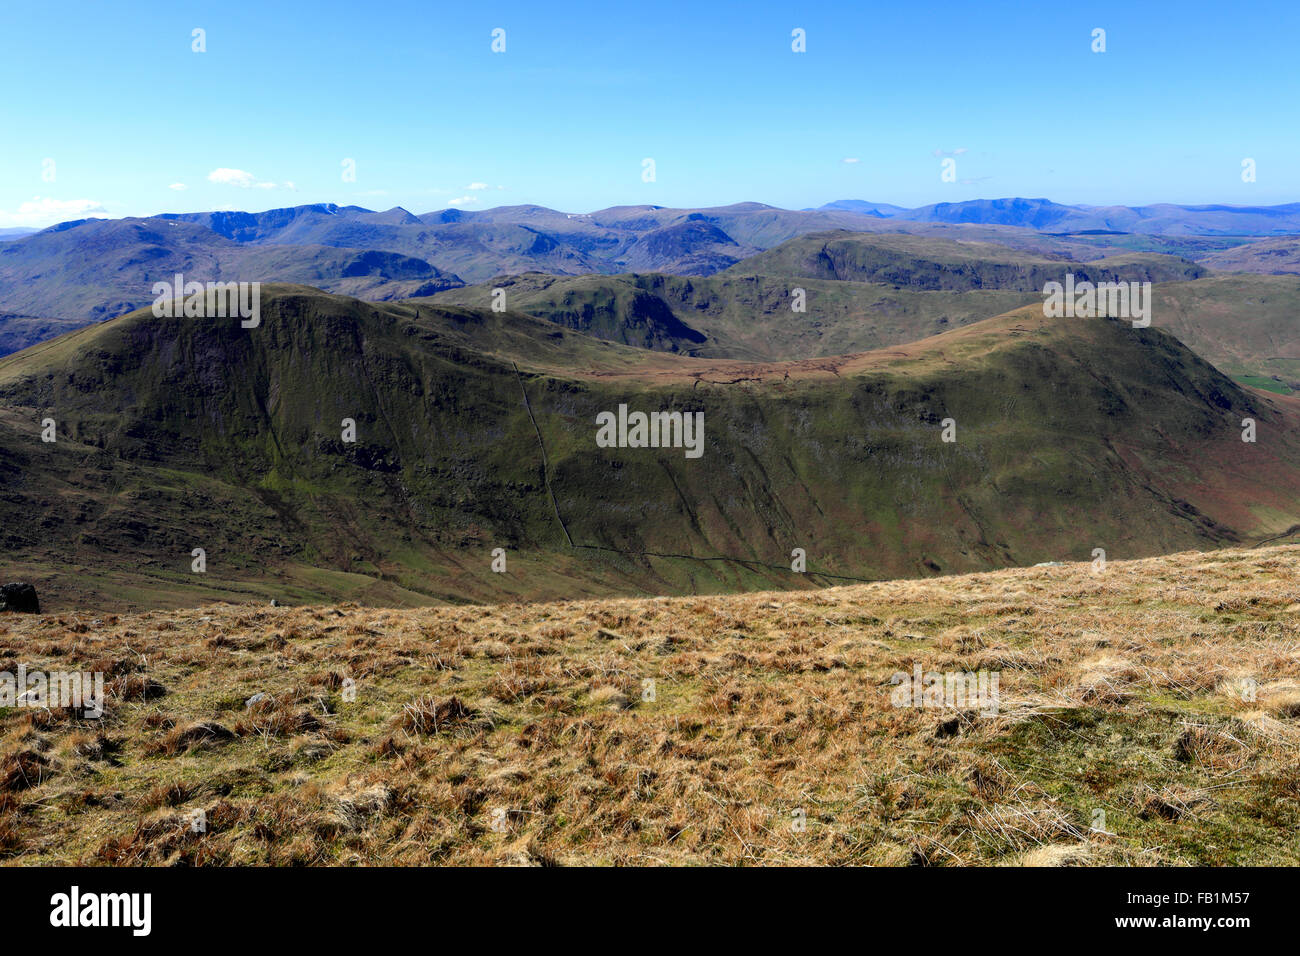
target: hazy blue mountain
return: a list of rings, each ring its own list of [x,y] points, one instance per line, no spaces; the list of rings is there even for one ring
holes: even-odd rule
[[[918,222],[1020,226],[1048,232],[1081,232],[1104,231],[1182,236],[1280,236],[1300,233],[1300,203],[1271,206],[1195,205],[1157,204],[1136,207],[1065,205],[1045,199],[1005,198],[951,203],[939,203],[911,209],[856,200],[841,200],[819,207],[826,211],[852,211],[868,214],[875,213],[889,219]]]
[[[177,273],[195,281],[292,281],[375,301],[429,294],[464,284],[456,275],[445,273],[421,259],[385,250],[344,248],[315,244],[247,244],[228,239],[202,224],[160,217],[155,219],[85,220],[64,224],[0,245],[0,312],[7,314],[0,337],[4,354],[56,333],[50,329],[71,322],[82,325],[117,316],[152,303],[154,282],[171,281]]]

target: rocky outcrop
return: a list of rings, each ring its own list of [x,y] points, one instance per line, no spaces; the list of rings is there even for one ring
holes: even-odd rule
[[[35,588],[27,583],[13,583],[0,586],[0,612],[33,613],[40,614],[40,606]]]

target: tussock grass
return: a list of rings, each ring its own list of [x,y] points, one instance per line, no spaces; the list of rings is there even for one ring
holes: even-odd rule
[[[37,668],[105,671],[108,694],[103,718],[21,707],[0,711],[0,858],[11,863],[158,864],[728,864],[1029,865],[1300,864],[1300,546],[1111,562],[1100,576],[1085,564],[789,593],[394,610],[335,607],[272,608],[229,605],[101,618],[83,614],[0,618],[0,659]],[[924,671],[999,672],[998,710],[893,707],[893,674]]]

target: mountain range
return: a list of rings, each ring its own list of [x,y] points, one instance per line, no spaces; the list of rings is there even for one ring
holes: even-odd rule
[[[0,351],[0,448],[0,547],[12,575],[33,580],[54,603],[129,607],[254,597],[398,604],[706,592],[982,570],[1107,553],[1129,557],[1273,539],[1300,527],[1300,378],[1300,285],[1289,238],[1062,230],[1083,224],[1054,203],[1014,200],[919,212],[887,207],[790,211],[751,203],[696,211],[624,206],[580,216],[534,207],[415,214],[332,205],[72,222],[0,244]],[[152,315],[153,282],[186,280],[263,282],[260,323]],[[1077,281],[1151,283],[1151,328],[1116,318],[1047,318],[1041,290],[1070,273]],[[634,411],[703,416],[701,458],[674,448],[609,447],[597,442],[597,417]],[[1288,211],[1189,207],[1186,228],[1287,221]],[[795,548],[806,554],[806,572],[791,569]]]
[[[237,242],[196,224],[162,217],[153,219],[89,220],[64,224],[0,246],[0,299],[6,312],[65,320],[98,321],[131,311],[154,301],[153,282],[170,281],[177,273],[201,281],[256,280],[267,278],[310,283],[330,290],[378,299],[425,294],[462,284],[460,279],[446,274],[422,260],[395,252],[314,244],[248,244]]]
[[[885,219],[915,222],[998,224],[1058,233],[1117,232],[1179,236],[1279,236],[1300,234],[1300,202],[1273,206],[1198,205],[1156,204],[1141,206],[1096,206],[1059,204],[1046,199],[1006,198],[932,204],[911,209],[857,200],[841,200],[822,205],[819,210],[857,212]]]
[[[1272,207],[1107,207],[1105,224],[1133,226],[1134,232],[1082,228],[1096,225],[1098,212],[1039,200],[1012,199],[936,205],[915,210],[846,200],[816,210],[784,210],[754,202],[699,210],[627,205],[585,214],[569,214],[536,206],[503,207],[480,211],[449,209],[417,216],[398,207],[380,213],[350,205],[318,204],[266,211],[168,214],[142,219],[72,221],[0,244],[0,354],[32,344],[58,331],[123,314],[153,301],[152,284],[180,273],[201,281],[235,280],[297,282],[374,301],[409,298],[530,272],[567,276],[653,273],[666,276],[769,274],[782,266],[771,257],[807,254],[794,240],[838,231],[853,249],[852,236],[893,235],[894,258],[910,269],[906,235],[922,250],[926,238],[951,243],[934,268],[944,273],[967,251],[986,260],[992,243],[1002,256],[1085,263],[1136,253],[1175,255],[1214,270],[1281,274],[1300,272],[1300,238],[1270,238],[1275,230],[1300,231],[1295,205]],[[810,271],[804,262],[796,274],[808,278],[845,279],[825,263]],[[890,283],[886,262],[873,279]],[[1158,235],[1143,230],[1158,226],[1170,232]]]

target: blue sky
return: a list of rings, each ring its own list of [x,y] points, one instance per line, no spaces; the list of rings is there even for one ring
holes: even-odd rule
[[[415,211],[536,203],[579,213],[617,204],[700,206],[754,200],[795,209],[853,197],[905,205],[1018,195],[1092,204],[1168,202],[1282,203],[1300,200],[1300,84],[1294,49],[1300,6],[1293,1],[1249,3],[1004,3],[615,3],[258,2],[42,2],[0,5],[0,227],[41,226],[87,215],[121,216],[224,208],[257,209],[324,201]],[[955,160],[956,182],[941,182],[942,153]],[[1242,159],[1256,160],[1257,182],[1242,183]],[[790,50],[794,28],[806,30],[807,53]],[[1092,53],[1092,30],[1106,29],[1106,53]],[[506,30],[506,52],[491,52],[491,31]],[[192,52],[194,28],[206,30],[206,53]],[[342,180],[344,159],[356,160],[356,182]],[[641,179],[644,158],[655,159],[655,182]]]

